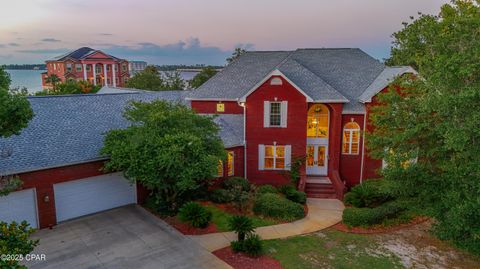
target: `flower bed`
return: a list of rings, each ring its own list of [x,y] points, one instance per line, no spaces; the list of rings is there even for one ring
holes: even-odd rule
[[[227,247],[214,251],[213,254],[231,266],[236,269],[281,269],[283,268],[278,260],[267,256],[251,257],[245,254],[241,253],[234,253],[230,247]]]

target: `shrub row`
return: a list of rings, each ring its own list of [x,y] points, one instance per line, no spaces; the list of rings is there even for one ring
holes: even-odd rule
[[[264,194],[260,195],[256,198],[253,208],[255,214],[273,218],[281,220],[290,221],[296,220],[304,217],[304,210],[303,206],[297,203],[291,201],[277,194],[269,193]]]
[[[382,223],[384,220],[396,217],[408,207],[404,203],[397,201],[392,201],[394,202],[389,202],[375,208],[346,208],[343,212],[343,221],[346,225],[351,226],[368,226]]]

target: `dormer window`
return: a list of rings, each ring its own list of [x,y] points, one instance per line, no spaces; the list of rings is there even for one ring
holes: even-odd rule
[[[277,85],[282,85],[283,83],[282,79],[281,79],[277,77],[273,78],[272,78],[270,82],[270,85],[276,86]]]

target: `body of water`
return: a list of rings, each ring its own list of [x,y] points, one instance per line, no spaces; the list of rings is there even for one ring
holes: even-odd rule
[[[45,72],[45,70],[6,70],[10,75],[12,82],[10,87],[26,87],[30,93],[34,93],[42,90],[41,75],[42,72]],[[185,80],[189,80],[193,78],[198,72],[181,72],[181,77]]]

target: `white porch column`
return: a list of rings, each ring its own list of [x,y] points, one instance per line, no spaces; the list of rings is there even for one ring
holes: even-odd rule
[[[103,64],[104,72],[104,85],[107,86],[108,86],[107,81],[107,64]]]
[[[93,76],[93,83],[96,87],[96,64],[92,64]]]
[[[83,67],[83,76],[85,81],[87,81],[87,75],[86,66],[87,66],[84,62]]]
[[[112,77],[113,87],[116,87],[116,64],[112,64],[112,72],[113,76]]]

